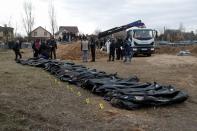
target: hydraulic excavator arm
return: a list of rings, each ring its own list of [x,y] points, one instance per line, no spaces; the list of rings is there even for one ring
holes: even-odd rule
[[[140,20],[133,22],[126,25],[125,25],[118,27],[113,28],[99,33],[98,36],[98,38],[100,38],[113,34],[118,32],[123,31],[132,27],[143,27],[146,25]]]

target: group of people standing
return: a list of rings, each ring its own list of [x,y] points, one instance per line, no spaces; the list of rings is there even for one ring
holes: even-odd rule
[[[124,58],[124,62],[131,61],[133,55],[132,46],[132,42],[130,38],[129,37],[124,40],[122,39],[109,38],[105,43],[106,49],[109,56],[108,61],[114,61],[116,55],[116,60],[123,60]],[[53,36],[50,39],[46,40],[42,40],[38,39],[33,42],[32,46],[33,52],[33,56],[36,58],[40,57],[38,58],[52,59],[56,59],[56,55],[57,45],[56,41]],[[99,41],[98,39],[94,37],[90,37],[82,36],[81,39],[81,50],[83,53],[83,57],[82,55],[83,62],[88,62],[89,50],[91,53],[91,62],[95,62],[96,56],[96,48],[98,45]],[[22,56],[20,52],[20,43],[18,39],[15,44],[13,49],[15,53],[15,60],[16,60],[19,58],[17,57],[22,58]]]
[[[55,37],[51,37],[51,38],[47,40],[43,40],[37,39],[33,42],[32,46],[33,52],[33,57],[36,58],[54,59],[52,58],[56,59],[56,54],[57,44],[55,39],[53,38]],[[13,50],[15,53],[15,60],[21,59],[22,57],[20,50],[21,48],[21,44],[19,40],[16,40],[16,41],[13,46]]]
[[[105,43],[105,45],[107,52],[107,53],[109,56],[108,61],[114,61],[116,56],[116,60],[125,60],[122,62],[127,62],[127,61],[131,62],[132,56],[133,56],[132,43],[131,39],[129,37],[124,40],[122,39],[109,38]],[[92,37],[88,37],[84,36],[81,39],[81,50],[83,53],[83,57],[82,55],[83,62],[88,62],[88,52],[91,51],[91,58],[92,56],[91,62],[95,62],[96,50],[96,48],[99,42],[97,38]]]
[[[117,40],[113,38],[110,39],[108,39],[105,44],[107,50],[107,54],[109,54],[109,58],[108,61],[114,61],[115,59],[115,54],[116,56],[116,60],[123,60],[124,57],[124,62],[125,62],[129,61],[130,63],[133,55],[132,47],[132,43],[130,38],[126,38],[126,40],[121,39],[117,39]]]
[[[92,56],[91,62],[95,62],[96,52],[96,44],[97,42],[95,38],[91,37],[88,39],[88,37],[85,36],[81,37],[81,50],[83,53],[83,58],[82,56],[83,62],[88,62],[88,55],[89,49],[91,52],[91,58]]]
[[[54,38],[55,37],[52,37],[48,40],[42,40],[38,39],[34,41],[32,45],[33,53],[33,57],[38,58],[38,57],[47,59],[51,58],[49,59],[54,59],[52,58],[56,59],[56,54],[57,44]]]

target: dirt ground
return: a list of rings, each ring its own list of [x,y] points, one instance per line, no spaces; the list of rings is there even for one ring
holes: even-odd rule
[[[187,131],[185,130],[196,131],[197,127],[197,68],[197,57],[193,56],[183,56],[185,57],[163,54],[157,54],[150,57],[137,57],[133,58],[131,63],[122,63],[122,61],[108,62],[106,58],[97,59],[96,63],[82,63],[80,60],[74,62],[85,65],[88,67],[93,68],[110,73],[118,72],[121,77],[127,77],[131,75],[135,75],[139,77],[142,82],[156,82],[164,84],[171,84],[182,90],[187,91],[190,97],[186,102],[180,104],[156,108],[147,108],[131,111],[114,108],[100,97],[94,95],[80,88],[60,82],[46,72],[41,69],[27,66],[23,66],[15,63],[13,59],[15,54],[12,51],[0,50],[0,130],[10,131],[25,130],[37,130],[41,131],[66,130],[80,131],[87,130],[93,131],[110,130],[147,131]],[[23,56],[28,57],[31,55],[30,50],[24,50]],[[99,109],[99,104],[104,104],[104,109]],[[87,105],[87,99],[89,100]]]
[[[162,45],[164,46],[159,46],[156,48],[156,52],[154,53],[159,54],[173,54],[174,55],[180,52],[181,51],[186,51],[186,50],[190,51],[193,56],[197,56],[197,45],[182,46],[174,46]]]
[[[58,44],[58,45],[57,56],[58,54],[59,59],[74,60],[80,60],[82,55],[81,48],[81,42],[79,41],[75,41],[77,42],[72,42],[68,44],[69,43]],[[155,49],[155,54],[163,54],[176,55],[181,51],[186,51],[186,50],[190,51],[192,56],[197,56],[197,45],[181,46],[174,46],[164,45],[162,46],[156,46]],[[96,51],[97,56],[97,60],[99,58],[107,57],[107,55],[106,51],[102,51],[98,49]]]
[[[81,42],[79,41],[75,42],[73,42],[69,44],[63,43],[65,44],[58,44],[58,47],[57,54],[59,58],[60,59],[64,59],[68,60],[66,59],[73,60],[80,60],[82,55],[81,48]],[[97,58],[107,57],[105,56],[107,56],[106,52],[100,51],[101,50],[96,50]]]

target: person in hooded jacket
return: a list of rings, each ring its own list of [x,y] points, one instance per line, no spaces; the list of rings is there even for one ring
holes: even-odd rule
[[[20,52],[20,43],[18,39],[15,44],[14,42],[14,44],[13,49],[15,53],[15,60],[18,60],[18,56],[19,56],[21,60],[22,56]]]

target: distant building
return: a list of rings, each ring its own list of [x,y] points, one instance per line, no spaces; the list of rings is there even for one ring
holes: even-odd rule
[[[183,33],[179,30],[168,29],[166,30],[165,30],[164,34],[164,38],[165,40],[174,42],[175,41],[179,41],[184,39]]]
[[[35,29],[30,33],[31,35],[31,37],[33,40],[38,39],[49,39],[51,37],[51,33],[42,27],[40,26]]]
[[[59,29],[59,31],[55,33],[55,37],[56,39],[60,39],[64,41],[71,41],[77,37],[79,33],[78,27],[76,26],[60,26]]]
[[[13,34],[14,28],[10,27],[8,27],[4,26],[6,27],[4,27],[0,26],[0,42],[5,42],[12,41],[14,38],[14,32]]]
[[[189,40],[194,41],[192,40],[197,40],[197,35],[195,35],[193,31],[189,32],[185,32],[183,33],[184,39],[185,40]]]
[[[193,31],[189,32],[181,32],[180,30],[168,29],[164,31],[164,34],[161,34],[158,39],[164,41],[176,42],[181,41],[189,40],[192,41],[197,39],[197,35],[195,35]]]

